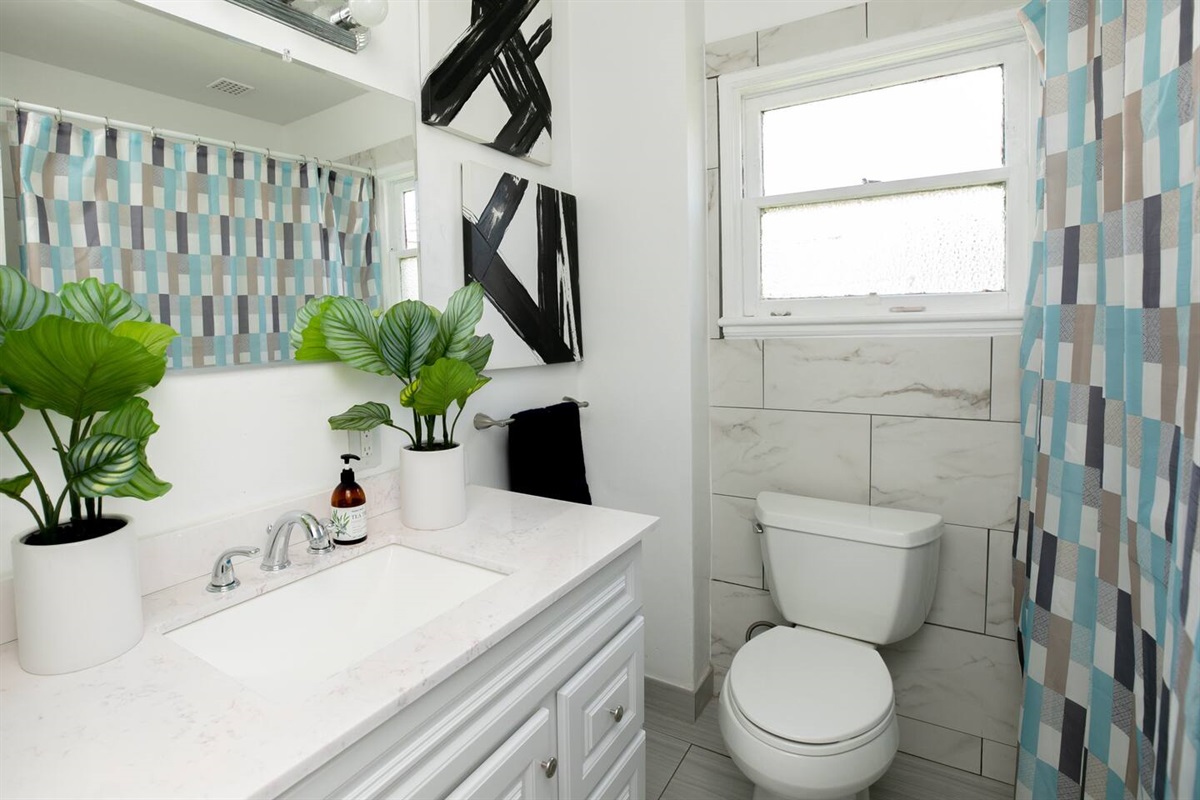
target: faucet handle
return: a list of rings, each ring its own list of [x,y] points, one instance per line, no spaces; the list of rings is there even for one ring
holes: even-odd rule
[[[232,560],[233,556],[256,556],[260,551],[259,547],[247,546],[241,546],[227,549],[219,555],[213,567],[207,591],[215,593],[222,593],[231,591],[239,586],[241,582],[235,575]]]

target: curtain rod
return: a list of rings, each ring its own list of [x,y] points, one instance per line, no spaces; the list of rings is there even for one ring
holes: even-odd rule
[[[220,140],[198,135],[158,128],[79,112],[65,111],[60,108],[29,103],[0,96],[0,107],[8,107],[51,115],[61,122],[63,117],[94,124],[103,123],[106,127],[130,129],[165,138],[229,148],[236,151],[255,153],[268,156],[270,158],[301,162],[311,161],[331,169],[373,176],[375,170],[342,163],[329,161],[303,155],[272,151],[271,149],[240,145],[235,141]]]

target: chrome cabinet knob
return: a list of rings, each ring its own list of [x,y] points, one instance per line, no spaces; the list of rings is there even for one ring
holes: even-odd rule
[[[253,556],[260,552],[259,548],[245,546],[228,549],[219,555],[213,567],[207,591],[215,593],[222,593],[231,591],[240,585],[240,580],[235,576],[232,560],[233,556]]]
[[[608,710],[615,722],[619,723],[623,718],[625,711],[623,705],[619,705],[616,707]]]
[[[547,778],[552,778],[556,773],[558,763],[556,757],[552,757],[545,761],[539,763]]]

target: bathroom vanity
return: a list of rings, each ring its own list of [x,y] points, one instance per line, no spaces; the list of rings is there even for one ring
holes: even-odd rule
[[[262,573],[254,559],[236,566],[243,585],[227,595],[205,593],[205,576],[146,597],[147,632],[139,646],[112,662],[78,673],[44,678],[20,671],[13,643],[0,648],[0,797],[272,797],[637,798],[643,795],[645,754],[640,539],[655,524],[652,517],[471,487],[468,522],[451,530],[423,532],[404,529],[395,511],[372,518],[368,544],[316,557],[293,544],[292,567],[280,573]],[[319,654],[325,640],[343,648],[368,641],[380,625],[377,608],[322,619],[311,597],[359,591],[373,574],[380,587],[374,601],[403,615],[410,606],[417,624],[397,638],[342,667],[337,653]],[[430,603],[454,581],[452,563],[486,573],[465,600],[425,620],[418,601],[388,592],[383,575],[397,581],[407,563],[429,579]],[[277,619],[282,630],[308,625],[316,655],[238,658],[258,646],[245,632],[258,629],[269,643]]]

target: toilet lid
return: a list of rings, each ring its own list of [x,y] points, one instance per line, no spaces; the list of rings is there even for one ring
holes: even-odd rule
[[[892,709],[894,696],[892,680],[880,655],[869,646],[819,631],[778,626],[752,639],[737,652],[726,679],[733,689],[731,696],[740,710],[756,726],[776,736],[799,743],[826,744],[847,740],[877,727]]]

